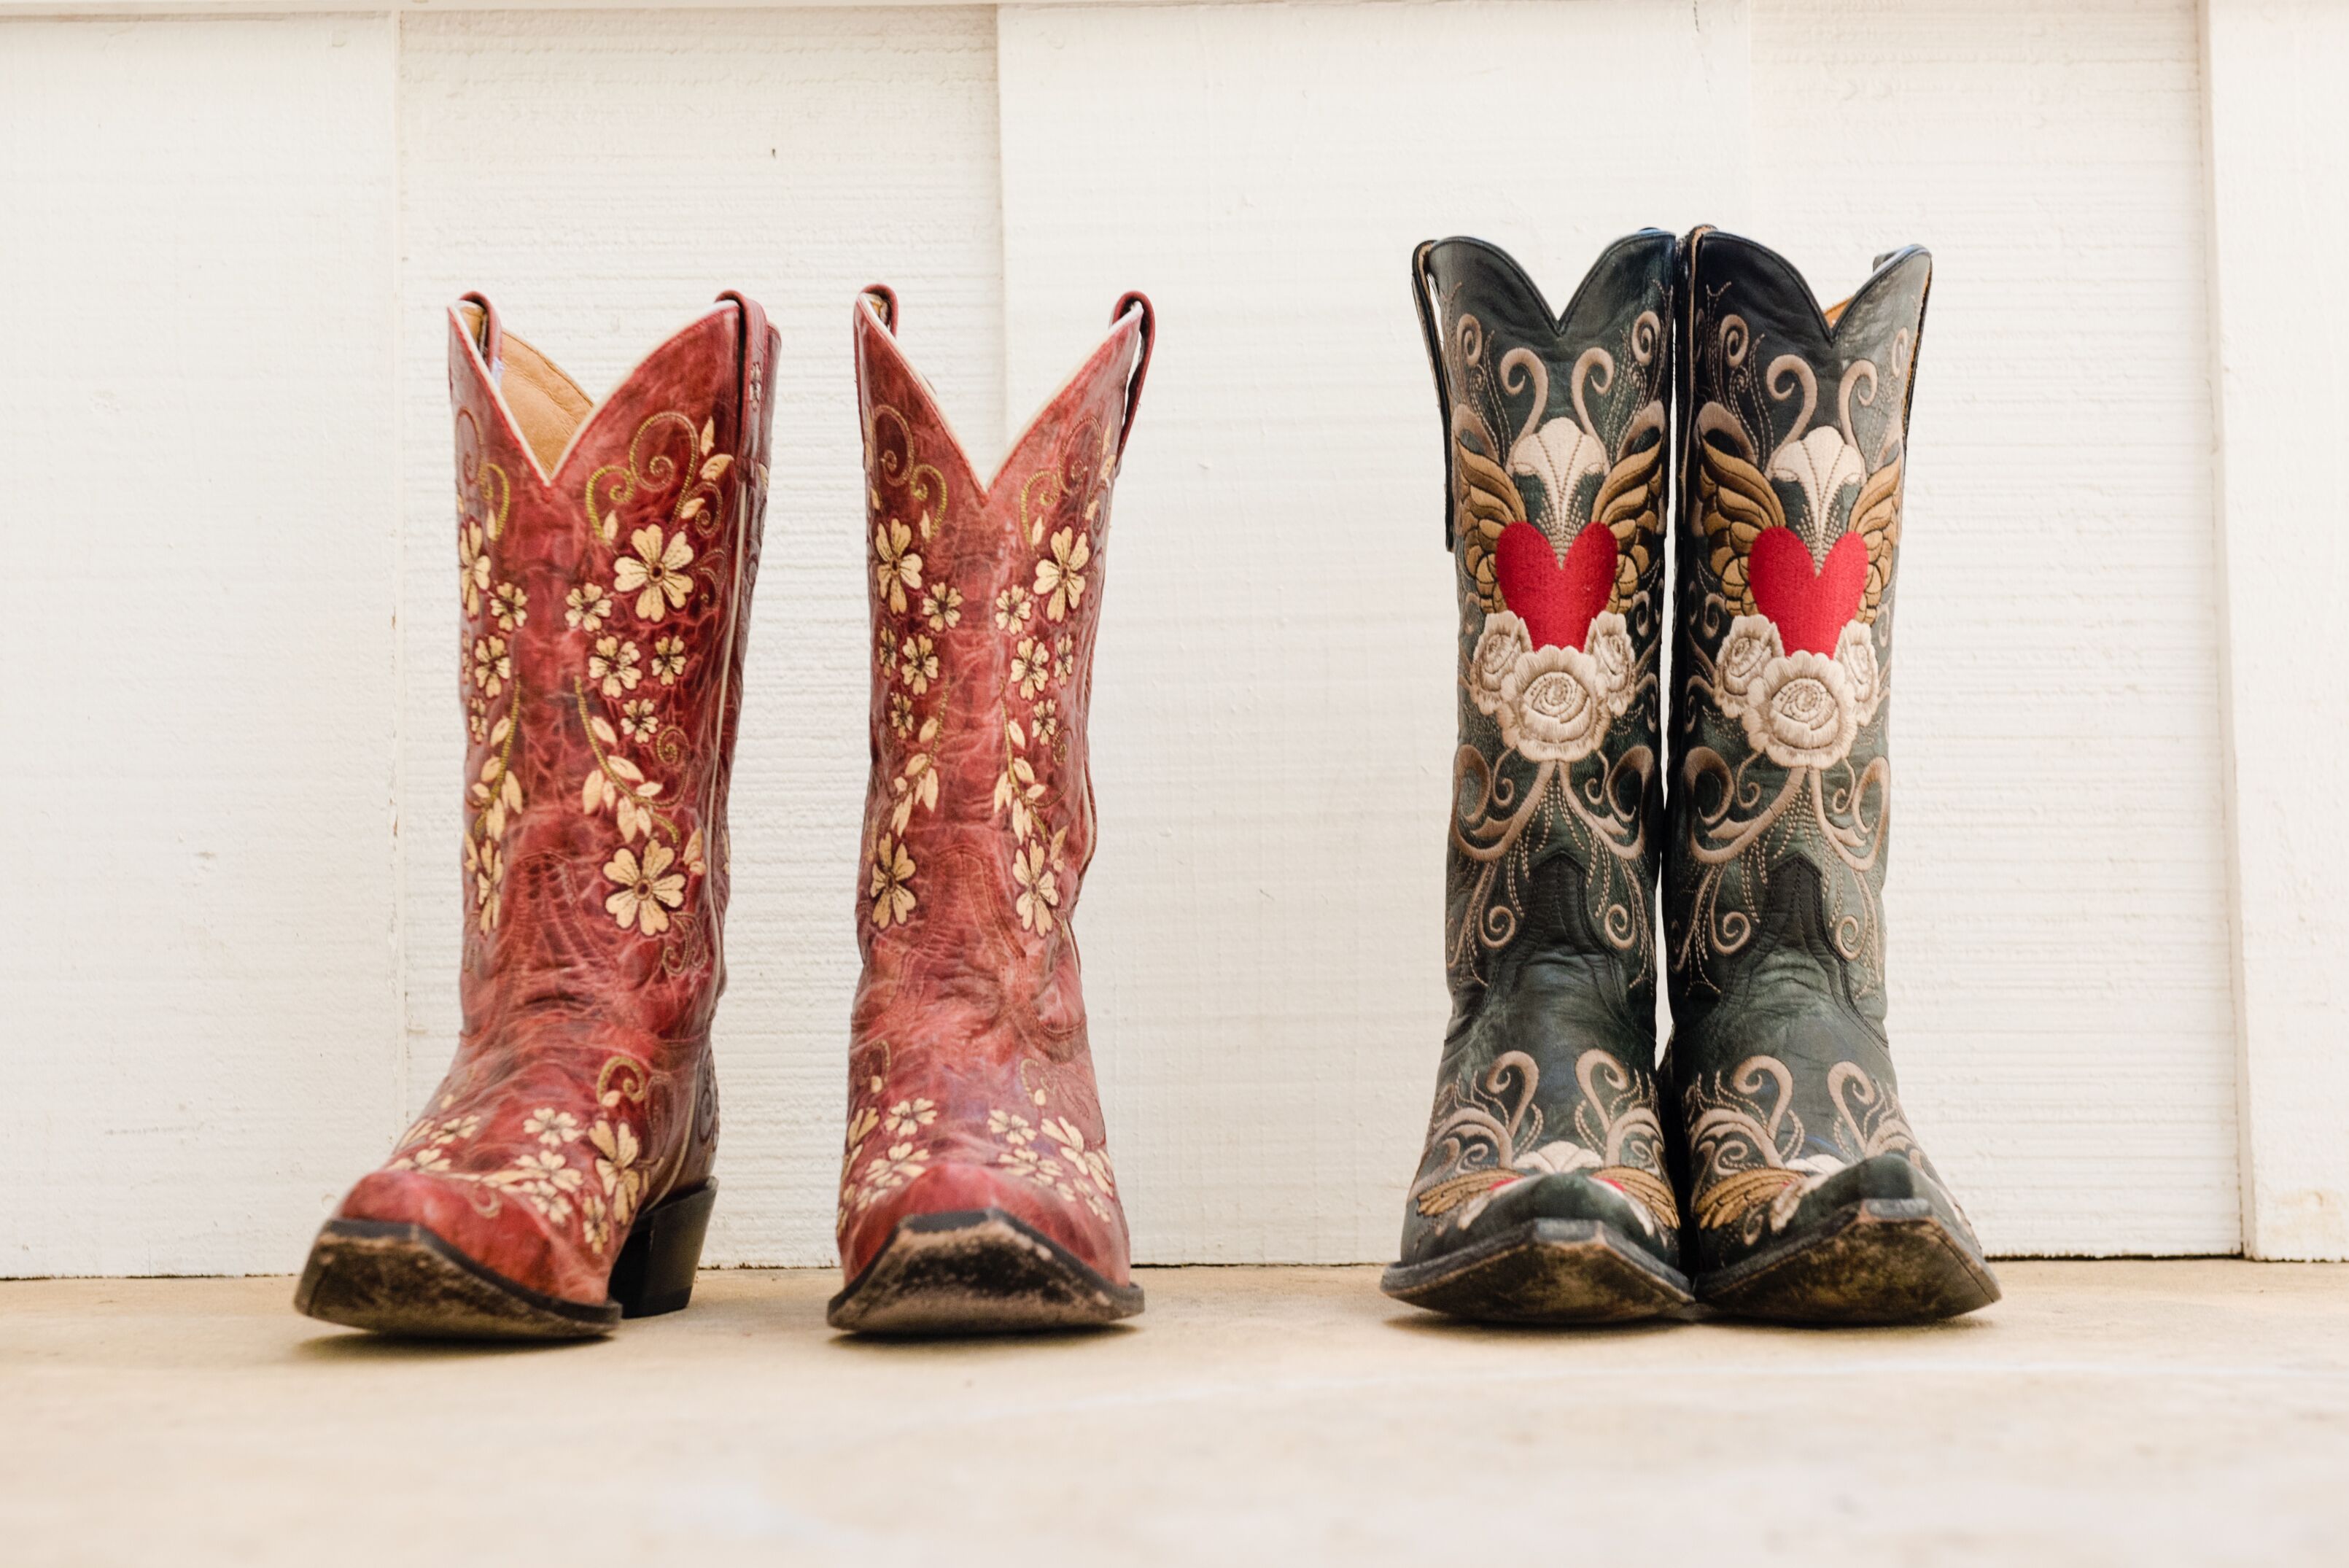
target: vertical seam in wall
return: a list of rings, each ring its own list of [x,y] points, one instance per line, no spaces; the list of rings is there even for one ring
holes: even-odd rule
[[[1014,421],[1019,416],[1011,385],[1013,355],[1011,349],[1012,311],[1007,183],[1003,33],[1003,5],[989,6],[993,33],[997,133],[997,173],[999,323],[998,362],[999,427],[996,440],[997,450],[1007,452],[1014,435]]]
[[[405,306],[404,213],[406,165],[403,132],[405,17],[395,11],[387,15],[390,26],[390,250],[388,286],[392,363],[390,411],[393,580],[391,611],[394,710],[389,842],[393,906],[390,936],[392,957],[391,1126],[395,1134],[409,1106],[409,994],[408,956],[408,867],[403,838],[408,754],[408,661],[406,658],[406,544],[404,438]]]
[[[2221,815],[2225,846],[2229,969],[2235,1052],[2240,1250],[2247,1257],[2260,1256],[2249,1007],[2243,924],[2243,850],[2238,784],[2237,710],[2227,477],[2227,438],[2223,296],[2223,248],[2218,210],[2219,171],[2215,104],[2213,0],[2199,0],[2198,14],[2206,277],[2206,327],[2211,451],[2212,548],[2216,590],[2215,626]]]

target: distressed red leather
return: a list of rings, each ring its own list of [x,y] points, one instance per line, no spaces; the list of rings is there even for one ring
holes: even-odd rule
[[[1130,1283],[1129,1238],[1105,1145],[1071,922],[1095,838],[1085,730],[1113,482],[1147,361],[1152,317],[1140,295],[1121,300],[1109,335],[1021,434],[990,483],[984,483],[895,337],[895,297],[875,287],[855,306],[854,327],[868,479],[866,527],[874,660],[871,769],[855,917],[864,968],[853,1011],[850,1108],[838,1219],[839,1252],[853,1282],[908,1216],[998,1208],[1052,1239],[1114,1285]]]
[[[721,926],[728,893],[726,800],[741,693],[743,644],[759,556],[774,337],[757,305],[731,296],[656,349],[593,411],[574,384],[502,327],[484,300],[450,314],[450,387],[455,419],[460,631],[457,653],[469,734],[465,778],[463,1027],[450,1071],[385,1167],[354,1187],[336,1217],[419,1223],[502,1278],[569,1303],[604,1303],[614,1261],[639,1213],[708,1179],[719,1129],[709,1031],[724,981]]]

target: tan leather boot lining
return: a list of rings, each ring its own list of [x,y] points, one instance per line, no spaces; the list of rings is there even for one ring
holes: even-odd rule
[[[514,420],[543,469],[551,474],[575,431],[594,408],[593,400],[572,379],[528,342],[508,330],[502,333],[501,389]],[[469,305],[459,306],[478,343],[482,313]]]
[[[1856,295],[1825,307],[1823,313],[1826,322],[1831,328],[1837,326]]]

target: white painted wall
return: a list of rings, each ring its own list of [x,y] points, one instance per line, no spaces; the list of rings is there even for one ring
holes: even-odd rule
[[[2344,926],[2335,831],[2305,797],[2349,728],[2300,722],[2342,506],[2303,459],[2334,441],[2321,306],[2292,307],[2297,234],[2343,236],[2344,128],[2318,65],[2343,55],[2337,11],[2230,0],[2102,6],[1809,0],[1342,4],[440,13],[395,17],[0,21],[1,540],[60,586],[12,597],[5,702],[35,892],[0,902],[3,1272],[283,1270],[440,1073],[454,1027],[456,741],[440,306],[472,286],[596,391],[726,286],[762,297],[785,335],[775,477],[742,742],[718,1262],[827,1262],[843,1085],[864,672],[849,297],[874,277],[900,287],[908,347],[980,445],[1065,372],[1129,286],[1153,293],[1164,331],[1118,504],[1095,726],[1103,836],[1081,920],[1107,1109],[1142,1257],[1351,1260],[1389,1256],[1444,1018],[1437,913],[1451,699],[1438,435],[1404,278],[1412,242],[1465,230],[1510,245],[1559,298],[1605,239],[1643,223],[1744,227],[1837,286],[1908,239],[1940,256],[1916,423],[1902,613],[1901,832],[1890,888],[1895,1041],[1913,1113],[1997,1251],[2184,1251],[2349,1252],[2333,970]]]

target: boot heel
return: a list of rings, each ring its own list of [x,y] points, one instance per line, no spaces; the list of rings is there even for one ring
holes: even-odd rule
[[[633,1228],[614,1267],[607,1290],[625,1318],[638,1318],[675,1312],[688,1304],[715,1197],[716,1183],[713,1179],[687,1192],[674,1195],[647,1211]]]

